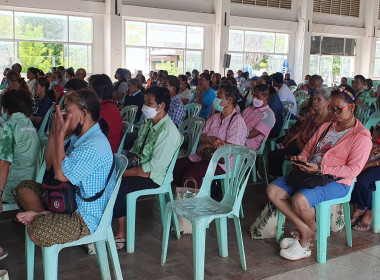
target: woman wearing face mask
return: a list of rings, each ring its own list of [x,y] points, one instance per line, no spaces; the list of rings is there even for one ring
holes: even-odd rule
[[[260,147],[264,138],[267,138],[269,134],[275,123],[275,116],[273,112],[269,107],[268,103],[269,97],[269,88],[265,85],[258,85],[254,88],[253,95],[253,106],[248,108],[244,110],[242,116],[250,132],[247,138],[246,145],[250,148],[257,151]]]
[[[308,91],[309,89],[309,85],[308,87],[309,83],[309,80],[310,76],[308,73],[305,77],[304,84],[297,89],[300,90],[304,90]]]
[[[38,96],[38,103],[34,106],[33,110],[33,114],[30,117],[36,129],[39,129],[40,126],[43,120],[43,119],[50,108],[53,104],[51,99],[48,97],[47,92],[49,88],[49,82],[45,77],[41,77],[36,80],[35,85],[35,92]]]
[[[237,113],[235,109],[240,93],[236,86],[226,84],[221,86],[214,101],[214,106],[215,110],[220,112],[213,115],[208,119],[200,137],[200,144],[195,154],[189,156],[178,160],[174,169],[173,175],[176,185],[191,188],[199,189],[202,183],[202,179],[204,176],[208,167],[209,161],[202,156],[205,149],[212,148],[216,149],[224,145],[230,144],[239,145],[243,145],[247,135],[247,127],[241,115]],[[223,164],[219,164],[216,169],[216,175],[225,173],[225,168]]]
[[[116,172],[112,172],[107,187],[105,188],[113,163],[113,156],[110,144],[103,133],[108,131],[107,124],[100,120],[100,102],[95,93],[89,90],[68,91],[65,101],[66,112],[61,112],[60,107],[56,104],[56,112],[53,116],[52,128],[50,131],[45,156],[47,173],[53,172],[56,180],[63,182],[70,182],[74,185],[78,186],[83,197],[91,197],[106,188],[101,197],[90,203],[76,195],[77,209],[73,214],[59,214],[46,211],[46,206],[42,198],[43,192],[42,185],[32,181],[24,181],[16,189],[18,202],[25,211],[17,214],[17,219],[25,225],[29,225],[28,232],[31,239],[37,245],[47,247],[57,244],[61,244],[77,240],[96,231],[116,183]]]
[[[142,110],[148,121],[143,125],[139,131],[138,137],[133,146],[129,152],[139,156],[141,165],[128,169],[124,173],[119,192],[115,204],[113,218],[117,219],[118,225],[118,229],[115,236],[118,249],[122,249],[125,245],[126,231],[126,201],[125,199],[127,194],[139,190],[157,188],[161,186],[164,180],[167,170],[180,143],[181,138],[177,128],[167,113],[170,106],[170,94],[167,88],[161,87],[152,87],[147,90]]]
[[[0,138],[0,213],[3,209],[2,204],[15,202],[11,191],[23,180],[35,180],[35,178],[39,164],[40,143],[36,132],[31,121],[28,117],[32,111],[32,100],[30,95],[24,91],[20,90],[7,90],[2,97],[2,117],[5,122],[3,125],[2,134]]]
[[[184,105],[188,104],[191,99],[192,99],[193,95],[191,91],[190,90],[190,86],[188,82],[187,81],[187,77],[184,75],[179,75],[178,78],[180,82],[180,89],[178,95],[178,96]]]
[[[295,167],[309,174],[329,174],[335,176],[337,180],[322,186],[312,188],[296,189],[288,183],[288,176],[284,176],[272,182],[267,189],[267,194],[271,202],[290,220],[295,224],[298,230],[291,233],[293,238],[284,238],[280,244],[281,249],[280,256],[290,260],[296,260],[311,256],[310,242],[316,240],[315,206],[325,201],[341,198],[347,195],[355,177],[357,177],[365,165],[369,156],[372,145],[370,133],[355,116],[356,99],[354,91],[351,87],[345,86],[332,90],[329,110],[333,117],[333,121],[322,125],[308,142],[300,154],[291,158]],[[296,163],[299,161],[304,164]]]

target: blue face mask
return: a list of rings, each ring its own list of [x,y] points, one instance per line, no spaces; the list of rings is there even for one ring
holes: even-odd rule
[[[213,105],[215,110],[220,112],[222,111],[224,107],[219,104],[223,101],[223,100],[219,98],[215,98],[213,102]]]
[[[310,93],[311,97],[314,97],[315,93],[317,90],[318,89],[311,89],[309,93]]]

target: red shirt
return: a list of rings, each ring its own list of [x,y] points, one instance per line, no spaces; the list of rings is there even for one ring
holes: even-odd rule
[[[113,153],[117,153],[120,144],[123,136],[123,132],[122,119],[121,115],[115,103],[111,100],[105,100],[101,102],[100,116],[101,116],[107,123],[109,127],[109,132],[107,138],[109,140]]]

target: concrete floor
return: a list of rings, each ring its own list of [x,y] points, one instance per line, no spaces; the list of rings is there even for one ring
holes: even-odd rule
[[[316,251],[314,245],[312,257],[294,262],[283,259],[279,256],[279,249],[274,239],[262,240],[252,240],[249,231],[250,226],[267,201],[264,188],[260,185],[248,185],[243,202],[245,218],[241,221],[247,262],[247,271],[241,270],[236,238],[232,221],[228,221],[229,258],[219,258],[218,251],[215,224],[211,224],[207,234],[206,251],[205,279],[231,279],[235,280],[256,279],[309,279],[380,279],[380,234],[353,232],[353,248],[347,247],[345,233],[332,233],[328,241],[327,263],[322,265],[316,263]],[[193,279],[192,252],[192,235],[183,235],[180,240],[170,237],[167,262],[165,266],[160,265],[162,231],[154,198],[137,202],[136,243],[135,254],[128,254],[124,251],[119,253],[124,279],[159,279],[164,280]],[[0,261],[0,269],[8,269],[11,280],[21,280],[26,279],[26,271],[24,251],[24,227],[12,221],[15,212],[0,213],[0,243],[10,254],[5,260]],[[83,246],[61,250],[59,261],[59,279],[100,279],[100,274],[95,256],[88,256]],[[43,279],[41,257],[41,251],[37,248],[36,254],[35,279]],[[287,222],[285,236],[294,227],[291,223]]]

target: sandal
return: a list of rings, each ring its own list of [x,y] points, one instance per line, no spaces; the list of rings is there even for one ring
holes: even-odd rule
[[[7,257],[8,253],[7,252],[3,250],[0,254],[0,260],[5,259]]]
[[[356,231],[363,232],[372,230],[373,226],[372,224],[366,224],[368,223],[361,224],[359,221],[359,223],[352,228],[352,229]]]
[[[126,238],[115,238],[115,242],[116,244],[117,250],[120,250],[124,248],[126,244]]]
[[[354,216],[352,217],[351,218],[351,226],[355,226],[359,221],[360,223],[360,218],[361,220],[362,216]]]

